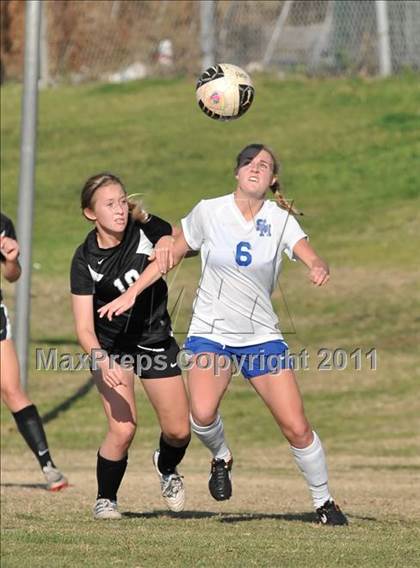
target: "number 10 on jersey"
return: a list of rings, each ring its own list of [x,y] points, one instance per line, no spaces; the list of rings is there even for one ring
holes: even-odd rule
[[[132,269],[130,270],[124,274],[124,279],[128,286],[130,286],[139,278],[139,274],[137,270],[136,269]],[[121,279],[117,278],[113,283],[116,288],[122,293],[124,293],[127,289],[122,282]]]

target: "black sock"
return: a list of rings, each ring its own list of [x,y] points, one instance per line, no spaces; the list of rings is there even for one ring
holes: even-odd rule
[[[168,444],[164,439],[163,434],[161,434],[160,439],[160,451],[158,461],[158,468],[161,473],[165,475],[172,474],[175,470],[177,465],[180,463],[184,456],[187,448],[189,444],[190,440],[182,447],[175,447]]]
[[[118,461],[111,461],[101,456],[98,451],[97,458],[97,475],[98,491],[97,498],[105,498],[113,501],[117,501],[117,493],[127,467],[128,455]]]
[[[15,413],[12,413],[17,425],[19,431],[36,457],[42,469],[49,461],[53,467],[55,467],[49,452],[45,433],[40,416],[39,415],[36,406],[32,404]]]

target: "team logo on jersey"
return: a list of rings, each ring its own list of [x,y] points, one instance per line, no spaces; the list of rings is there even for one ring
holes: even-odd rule
[[[271,236],[271,224],[268,224],[265,219],[257,219],[256,222],[256,229],[259,233],[260,236]]]
[[[92,269],[90,265],[88,265],[88,268],[91,275],[93,281],[98,282],[103,278],[103,274],[99,274],[99,273]]]

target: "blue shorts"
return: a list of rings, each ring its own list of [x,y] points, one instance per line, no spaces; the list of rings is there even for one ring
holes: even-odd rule
[[[277,374],[279,371],[292,368],[291,362],[288,356],[288,346],[283,340],[275,340],[254,345],[239,347],[229,346],[204,338],[197,336],[191,336],[186,339],[184,346],[184,350],[193,354],[212,353],[227,357],[234,362],[238,369],[247,380],[259,376],[267,374]]]

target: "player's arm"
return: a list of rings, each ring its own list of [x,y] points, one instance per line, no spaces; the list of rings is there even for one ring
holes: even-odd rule
[[[1,263],[3,276],[10,282],[15,282],[21,276],[21,267],[18,259],[19,251],[19,246],[16,240],[10,237],[4,236],[0,236],[0,251],[4,258],[3,258]]]
[[[172,235],[166,235],[160,238],[156,244],[148,259],[151,261],[156,260],[161,274],[165,274],[174,267],[174,245],[177,237],[183,235],[182,227],[176,226],[172,226]],[[193,257],[198,255],[200,251],[196,251],[189,248],[184,256],[187,258]]]
[[[117,316],[131,308],[133,306],[138,295],[162,277],[162,273],[157,262],[153,261],[149,265],[141,274],[134,284],[130,286],[126,292],[111,302],[102,307],[98,311],[100,318],[107,316],[109,320],[112,320],[113,314]],[[175,240],[173,247],[173,264],[172,268],[179,264],[186,254],[191,250],[185,239],[182,230]]]
[[[309,270],[309,278],[314,285],[321,286],[326,284],[330,277],[329,265],[319,256],[305,238],[301,238],[295,245],[293,249],[293,254],[307,266]]]
[[[182,228],[178,225],[173,225],[172,228],[172,235],[175,239],[176,238],[182,234]]]
[[[77,338],[79,343],[86,353],[91,354],[92,350],[101,348],[94,329],[93,299],[93,295],[80,295],[72,294],[72,307],[75,324]]]
[[[98,367],[102,372],[102,377],[104,381],[111,389],[124,384],[124,375],[121,367],[115,362],[111,362],[106,352],[102,349],[100,345],[94,329],[93,295],[80,295],[72,294],[72,307],[76,330],[76,334],[79,342],[84,351],[92,357],[92,367],[95,371]]]
[[[175,238],[179,233],[179,228],[172,226],[166,221],[155,215],[150,215],[149,219],[144,223],[141,227],[146,236],[154,246],[148,258],[149,261],[156,260],[159,266],[161,273],[166,273],[173,265],[173,258],[172,251]]]

